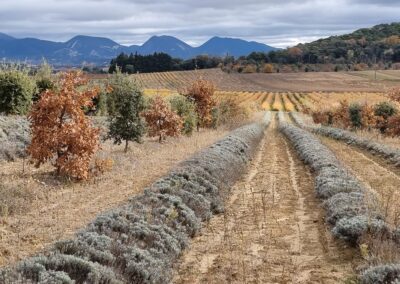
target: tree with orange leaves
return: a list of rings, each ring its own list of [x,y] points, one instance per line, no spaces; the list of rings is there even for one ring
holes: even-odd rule
[[[350,125],[349,104],[347,100],[343,100],[339,102],[339,106],[333,113],[333,123],[339,127],[348,128]]]
[[[190,100],[194,102],[196,106],[196,111],[198,116],[197,131],[201,127],[207,127],[211,125],[212,121],[212,109],[216,104],[213,97],[215,91],[215,87],[213,83],[206,80],[200,79],[196,81],[186,90],[184,95]]]
[[[171,109],[169,105],[160,96],[156,96],[152,101],[150,106],[148,110],[143,113],[145,119],[148,126],[148,133],[150,137],[158,136],[160,144],[167,136],[180,136],[183,124],[182,118],[173,111]]]
[[[397,103],[400,103],[400,87],[395,87],[397,88],[393,88],[388,91],[387,95],[389,99]]]
[[[57,174],[79,179],[87,179],[89,174],[89,164],[99,145],[99,129],[92,127],[90,121],[85,115],[83,108],[92,106],[93,100],[98,94],[97,88],[80,91],[77,89],[87,84],[87,79],[83,77],[81,72],[68,72],[61,74],[60,87],[58,89],[45,91],[34,105],[28,116],[31,123],[32,140],[28,148],[28,152],[37,167],[49,160],[54,160],[54,164]]]

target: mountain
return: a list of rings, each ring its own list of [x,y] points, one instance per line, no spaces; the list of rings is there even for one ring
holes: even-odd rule
[[[187,59],[194,57],[198,55],[223,56],[227,54],[236,56],[247,55],[254,51],[266,51],[275,50],[275,48],[259,43],[246,41],[238,39],[214,37],[199,47],[193,47],[174,37],[170,36],[153,36],[141,46],[134,45],[130,46],[121,45],[107,38],[78,35],[65,42],[55,42],[31,38],[18,39],[2,33],[0,33],[0,59],[12,61],[27,61],[35,64],[45,59],[53,65],[69,65],[78,66],[85,62],[100,65],[106,65],[120,53],[136,53],[145,55],[157,52],[162,52],[178,58]]]
[[[64,61],[74,58],[74,62],[78,63],[83,61],[92,62],[97,62],[114,57],[116,53],[117,54],[124,52],[130,52],[129,48],[121,45],[107,38],[99,37],[93,37],[80,35],[74,37],[68,41],[64,43],[64,48],[56,52],[57,57],[61,57],[64,58]]]
[[[195,53],[194,48],[182,41],[174,37],[170,36],[153,36],[140,47],[137,49],[138,53],[146,55],[147,54],[151,54],[155,52],[161,52],[166,53],[173,57],[182,58],[187,58],[192,57]]]
[[[5,41],[16,39],[6,34],[2,33],[0,33],[0,40],[7,40]]]
[[[32,38],[16,39],[6,39],[7,40],[0,41],[0,57],[9,60],[17,60],[40,61],[44,58],[48,58],[50,54],[54,54],[55,52],[63,48],[64,44],[60,43]]]
[[[238,57],[243,55],[247,55],[255,51],[260,52],[268,52],[277,49],[270,46],[256,42],[252,41],[252,42],[245,41],[245,40],[229,38],[214,37],[196,49],[198,54],[209,54],[217,56],[225,56],[228,54],[232,56]]]

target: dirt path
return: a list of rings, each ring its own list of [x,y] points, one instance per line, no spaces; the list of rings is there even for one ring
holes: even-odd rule
[[[321,136],[320,137],[321,141],[335,153],[338,159],[342,161],[348,168],[350,172],[360,180],[368,187],[377,192],[380,197],[382,205],[388,221],[395,226],[400,224],[400,210],[398,207],[400,200],[400,170],[387,162],[383,159],[375,156],[365,151],[349,145],[344,142]]]
[[[246,178],[234,187],[231,198],[227,201],[225,213],[212,219],[202,231],[202,235],[194,239],[190,250],[183,256],[174,279],[174,283],[339,283],[352,274],[353,252],[344,248],[332,240],[323,220],[323,212],[314,194],[313,178],[307,169],[294,153],[289,144],[278,131],[274,121],[268,130],[258,155],[254,161]]]

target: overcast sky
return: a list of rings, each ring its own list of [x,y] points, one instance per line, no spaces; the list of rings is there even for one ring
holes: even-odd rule
[[[381,23],[400,21],[400,0],[205,0],[90,0],[0,0],[0,31],[18,37],[31,37],[59,41],[65,41],[77,34],[108,37],[122,44],[141,44],[152,35],[170,35],[175,36],[194,46],[199,45],[213,36],[235,37],[262,42],[277,47],[286,47],[301,42],[308,42],[323,37],[346,33],[362,27],[368,27]]]

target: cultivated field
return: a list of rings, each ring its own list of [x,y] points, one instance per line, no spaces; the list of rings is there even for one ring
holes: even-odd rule
[[[400,71],[392,70],[378,71],[377,80],[374,80],[374,75],[373,71],[350,72],[326,72],[294,73],[254,74],[229,74],[217,69],[209,70],[183,71],[155,73],[139,74],[131,75],[146,89],[159,90],[180,90],[186,87],[187,85],[200,77],[214,82],[218,90],[225,91],[244,91],[299,92],[311,92],[315,91],[334,92],[383,92],[388,88],[399,83]]]
[[[216,129],[202,129],[188,137],[170,138],[164,143],[158,143],[156,138],[145,138],[142,144],[133,144],[126,155],[121,147],[104,141],[98,158],[109,157],[115,162],[112,168],[89,181],[78,183],[55,177],[50,164],[36,170],[22,155],[30,140],[28,125],[24,117],[0,117],[0,266],[0,283],[297,283],[391,283],[400,279],[400,144],[398,139],[384,137],[374,132],[356,132],[314,124],[305,111],[335,108],[343,101],[373,104],[386,101],[385,90],[397,83],[398,71],[380,71],[378,81],[371,80],[371,72],[279,74],[226,74],[216,69],[185,72],[172,72],[132,75],[143,87],[146,96],[161,95],[165,97],[176,94],[200,76],[217,84],[216,102],[230,100],[249,111],[248,124],[234,130],[223,127]],[[107,125],[101,118],[93,122],[106,129]]]

